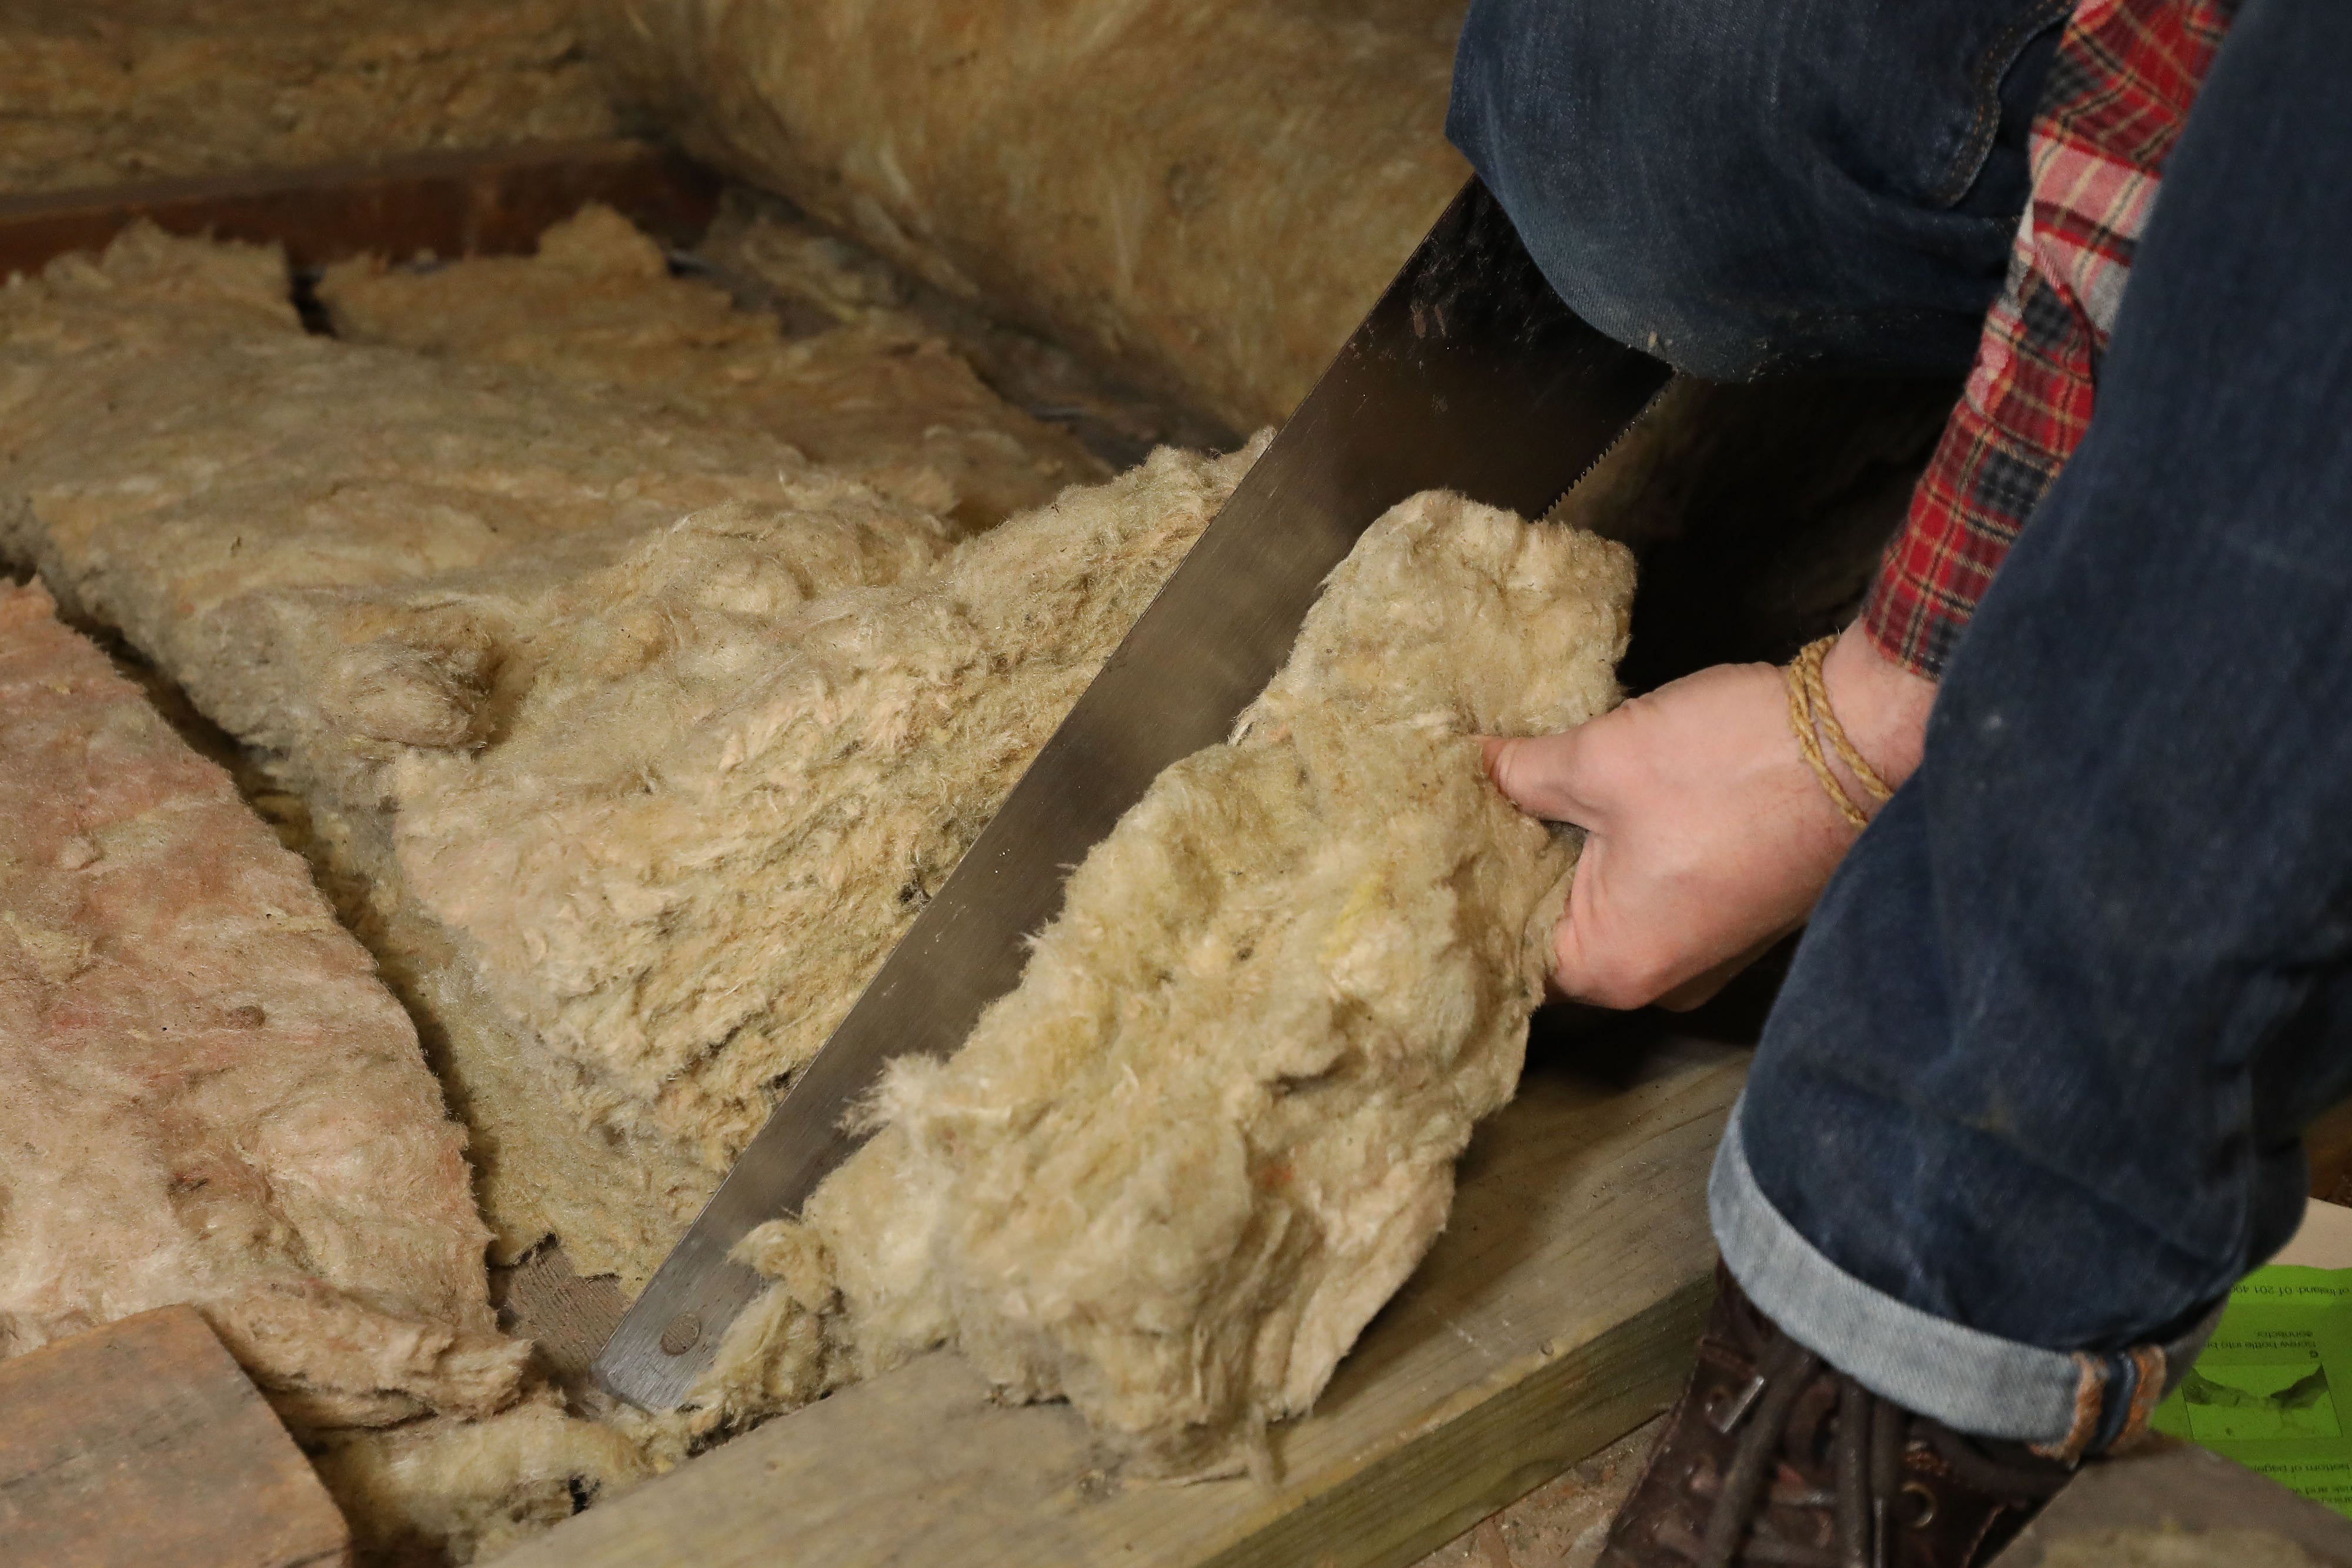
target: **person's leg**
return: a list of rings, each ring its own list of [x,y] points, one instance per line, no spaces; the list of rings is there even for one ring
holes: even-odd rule
[[[2342,93],[2352,74],[2352,7],[2310,0],[2249,0],[2229,34],[2171,160],[2104,361],[2090,432],[2007,559],[1947,668],[1919,769],[1850,852],[1818,908],[1767,1030],[1710,1195],[1728,1270],[1787,1333],[1873,1391],[1968,1432],[2048,1444],[2115,1428],[2135,1382],[2146,1405],[2154,1360],[2118,1353],[2189,1334],[2232,1283],[2292,1233],[2305,1182],[2300,1130],[2352,1087],[2352,127]]]
[[[1596,327],[1691,372],[1722,381],[1809,366],[1922,372],[1965,371],[2001,279],[2028,187],[2026,135],[2067,0],[1474,0],[1457,51],[1447,131],[1501,203],[1561,298]]]

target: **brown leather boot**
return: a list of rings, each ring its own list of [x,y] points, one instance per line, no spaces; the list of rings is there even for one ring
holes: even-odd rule
[[[1642,1478],[1615,1520],[1597,1568],[1731,1568],[1735,1563],[1798,1568],[1973,1568],[1994,1555],[2070,1477],[2072,1469],[2018,1445],[1969,1438],[1874,1396],[1790,1340],[1718,1270],[1719,1298],[1699,1346],[1697,1366]]]

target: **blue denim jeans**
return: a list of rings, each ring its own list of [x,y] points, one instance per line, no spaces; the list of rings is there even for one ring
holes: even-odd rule
[[[2029,524],[1948,663],[1920,768],[1847,854],[1816,911],[1767,1027],[1710,1189],[1716,1232],[1731,1272],[1791,1335],[1884,1396],[1980,1435],[2055,1443],[2115,1426],[2158,1345],[2176,1375],[2220,1296],[2293,1232],[2306,1179],[2299,1133],[2352,1089],[2352,8],[2331,0],[2246,0],[2172,158],[2116,321],[2088,435]],[[1645,0],[1650,8],[1685,13],[1694,0]]]
[[[1692,373],[1725,382],[1807,365],[1913,373],[1965,371],[2000,281],[2029,183],[2024,145],[2067,0],[1474,0],[1458,47],[1446,131],[1513,218],[1532,255],[1566,301],[1592,324]]]

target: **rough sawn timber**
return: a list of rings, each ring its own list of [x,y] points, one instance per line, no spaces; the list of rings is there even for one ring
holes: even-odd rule
[[[0,197],[0,277],[30,272],[68,251],[101,249],[115,235],[142,218],[172,234],[281,245],[298,268],[373,253],[396,261],[430,252],[438,256],[529,254],[546,227],[598,201],[662,238],[683,243],[698,235],[717,208],[717,177],[674,152],[636,140],[609,140],[412,154],[377,161]]]
[[[348,1528],[301,1452],[196,1308],[180,1303],[123,1318],[0,1362],[0,1561],[45,1568],[340,1568],[351,1562]]]
[[[1404,1564],[1645,1419],[1667,1404],[1689,1364],[1714,1258],[1703,1203],[1706,1169],[1744,1071],[1744,1052],[1666,1038],[1630,1063],[1619,1054],[1615,1084],[1538,1057],[1515,1103],[1482,1129],[1465,1158],[1449,1230],[1342,1364],[1314,1415],[1274,1435],[1275,1482],[1244,1477],[1185,1485],[1124,1482],[1106,1470],[1080,1420],[1062,1405],[1003,1407],[959,1358],[939,1352],[761,1427],[569,1522],[499,1561],[501,1568],[768,1565],[787,1555],[796,1568],[1040,1568],[1115,1563],[1143,1568]]]

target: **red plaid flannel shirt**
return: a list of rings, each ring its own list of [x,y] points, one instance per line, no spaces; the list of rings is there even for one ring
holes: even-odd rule
[[[2238,0],[2079,0],[2059,42],[2031,139],[2032,189],[2002,293],[1989,315],[1975,364],[1930,465],[1915,491],[1906,524],[1889,546],[1863,612],[1866,630],[1887,656],[1923,674],[1936,676],[2019,531],[2084,434],[2092,414],[2097,374],[2138,239],[2158,191],[2162,170]]]

